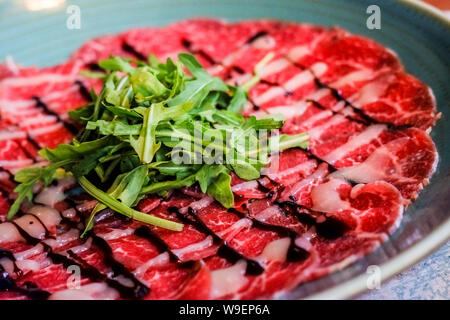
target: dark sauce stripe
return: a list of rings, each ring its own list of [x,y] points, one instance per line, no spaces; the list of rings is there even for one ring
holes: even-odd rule
[[[181,42],[184,48],[187,48],[185,49],[190,50],[192,46],[192,42],[186,39],[182,39]]]
[[[244,43],[249,44],[250,44],[257,40],[258,39],[267,35],[268,35],[268,32],[264,30],[258,32],[252,36]]]
[[[92,100],[91,94],[90,93],[88,89],[83,83],[82,81],[78,80],[76,80],[75,83],[79,88],[79,91],[81,95],[86,101],[91,102]]]
[[[103,252],[104,256],[104,260],[106,264],[110,266],[116,276],[122,276],[125,278],[130,280],[134,285],[130,288],[131,292],[127,292],[127,296],[135,298],[141,298],[147,295],[150,291],[150,289],[136,278],[122,263],[118,262],[115,258],[112,250],[107,241],[100,237],[92,233],[92,243]]]
[[[132,55],[138,59],[142,61],[147,61],[147,57],[142,53],[138,51],[132,46],[129,44],[125,42],[122,45],[122,49],[126,52]]]
[[[36,162],[36,156],[30,153],[30,151],[21,144],[20,141],[17,141],[21,150],[25,153],[28,158],[32,159],[35,164]],[[27,133],[26,136],[27,141],[32,145],[35,150],[40,150],[40,147],[36,141]]]
[[[103,274],[95,268],[91,266],[87,267],[87,263],[81,263],[64,255],[53,252],[51,247],[39,239],[32,236],[14,222],[11,222],[16,228],[19,233],[25,240],[29,244],[34,246],[40,244],[46,253],[48,258],[55,264],[61,264],[66,268],[74,265],[80,268],[81,275],[95,282],[103,281],[118,291],[123,298],[141,298],[149,293],[149,288],[144,285],[140,282],[121,264],[116,261],[112,256],[112,251],[106,241],[96,236],[92,236],[93,242],[104,254],[105,263],[111,267],[115,275],[122,275],[129,279],[133,282],[133,286],[125,286],[118,281],[110,278]],[[74,255],[73,253],[68,255]]]
[[[28,134],[27,135],[27,140],[36,150],[40,150],[40,147],[38,143]]]
[[[1,248],[0,249],[0,259],[5,258],[9,260],[13,263],[14,273],[16,273],[16,275],[21,276],[22,274],[22,270],[19,268],[18,267],[16,263],[16,259],[14,255],[11,251]]]
[[[317,234],[323,238],[330,240],[336,239],[344,235],[349,229],[347,225],[340,221],[332,217],[325,216],[325,214],[313,211],[308,208],[298,204],[292,201],[286,201],[282,202],[274,202],[282,211],[285,215],[289,215],[294,216],[302,223],[312,227],[313,226],[315,227]],[[324,221],[322,222],[317,222],[317,217],[321,216]]]
[[[37,285],[30,281],[25,282],[23,285],[19,286],[13,278],[9,275],[0,263],[0,291],[4,291],[15,292],[26,296],[31,299],[36,300],[41,300],[46,299],[50,296],[49,292],[39,289]],[[14,268],[14,272],[18,277],[22,276],[22,270],[19,269],[16,264],[16,260],[12,252],[8,250],[0,248],[0,259],[5,258],[9,260],[13,263]]]
[[[299,222],[308,226],[314,226],[318,234],[319,235],[326,239],[335,239],[341,237],[349,228],[346,224],[332,217],[328,217],[325,213],[314,211],[307,207],[297,204],[294,196],[290,196],[290,201],[275,201],[274,204],[277,205],[285,216],[291,215],[296,217]],[[268,198],[272,198],[272,195],[267,191],[272,190],[273,193],[279,188],[283,189],[283,186],[266,176],[258,180],[258,188],[262,191],[268,193]],[[261,181],[262,179],[266,179],[270,181],[271,187],[272,189],[265,187]],[[325,220],[319,223],[316,219],[320,217]],[[241,215],[245,213],[240,212],[235,209],[231,209],[231,212],[237,211]],[[246,208],[245,203],[242,209]],[[321,161],[323,160],[317,159]]]
[[[259,83],[264,84],[271,86],[279,86],[279,84],[263,79],[262,78],[259,82]],[[286,96],[292,95],[292,92],[286,91],[285,93],[285,97]]]
[[[16,184],[15,180],[14,182],[14,177],[11,172],[7,170],[2,167],[0,167],[0,172],[5,173],[9,176],[8,177],[6,180],[2,180],[6,182],[4,183],[9,183],[13,186],[17,185]],[[0,180],[0,194],[5,198],[9,200],[11,200],[10,197],[9,198],[11,192],[7,190],[9,186],[5,184],[2,185]]]
[[[42,109],[45,114],[51,115],[56,117],[57,121],[62,123],[66,129],[74,135],[76,135],[79,131],[79,129],[77,128],[72,124],[68,122],[62,120],[59,114],[48,108],[48,106],[38,97],[33,97],[33,98],[36,102],[36,106],[41,109]]]
[[[97,62],[91,62],[86,65],[89,69],[89,70],[99,72],[104,72],[106,71],[102,68],[101,68]]]
[[[167,252],[169,255],[171,263],[172,262],[180,262],[180,260],[178,256],[173,253],[168,244],[155,233],[151,231],[149,227],[145,226],[141,226],[135,230],[134,234],[139,237],[144,238],[148,240],[157,247],[157,250],[161,253]]]
[[[238,73],[241,74],[245,74],[245,71],[241,68],[237,66],[232,66],[232,69]]]
[[[50,297],[51,293],[47,291],[39,289],[39,287],[34,283],[30,281],[25,282],[22,286],[17,285],[16,281],[12,278],[5,272],[4,268],[0,265],[0,291],[13,292],[23,295],[33,300],[45,300]]]
[[[155,245],[159,253],[167,252],[169,256],[170,262],[177,263],[179,267],[184,268],[196,268],[199,261],[190,260],[186,261],[183,261],[171,250],[169,245],[160,237],[147,226],[141,226],[135,230],[134,234],[139,237],[143,238],[147,240],[154,245]]]
[[[43,222],[39,217],[35,215],[30,213],[26,213],[25,215],[28,215],[35,219],[44,229],[45,234],[45,238],[55,239],[55,237],[50,235],[50,233],[48,229]]]
[[[297,237],[297,233],[290,229],[282,226],[270,224],[259,220],[250,216],[248,213],[244,213],[232,208],[227,211],[235,214],[241,218],[246,218],[252,221],[252,227],[263,230],[268,231],[274,232],[278,234],[283,237],[289,237],[290,241],[286,257],[288,262],[295,262],[304,260],[309,257],[309,252],[295,244],[295,241]]]
[[[340,91],[324,83],[310,70],[306,67],[296,62],[292,61],[289,57],[285,56],[292,64],[300,69],[305,70],[309,70],[314,76],[314,81],[317,88],[322,89],[328,89],[334,98],[339,101],[344,101],[346,107],[350,107],[354,113],[358,115],[360,119],[355,118],[348,115],[342,114],[342,115],[350,120],[362,123],[367,125],[375,123],[376,124],[380,123],[387,125],[389,129],[395,129],[402,130],[412,127],[409,125],[396,126],[390,123],[381,122],[373,118],[368,115],[362,110],[356,107],[346,99],[342,95]],[[323,108],[323,109],[332,111],[334,114],[341,113],[325,108],[316,102],[316,106]]]
[[[182,39],[181,41],[184,48],[192,54],[201,56],[202,57],[212,65],[219,65],[221,64],[217,62],[209,55],[203,50],[193,50],[192,48],[192,44],[189,40],[185,39]]]
[[[219,248],[217,254],[221,257],[225,259],[229,262],[233,264],[242,259],[247,262],[246,273],[248,275],[258,275],[264,272],[264,269],[257,261],[247,258],[230,246],[221,238],[214,232],[197,216],[196,212],[192,208],[188,207],[188,215],[181,213],[178,208],[174,207],[169,207],[169,213],[175,214],[180,221],[186,224],[189,224],[193,226],[199,231],[207,235],[211,236],[215,244],[219,245]]]
[[[35,156],[30,153],[22,144],[20,140],[22,139],[12,139],[15,140],[17,142],[21,150],[25,153],[27,157],[33,160],[33,162],[36,162]],[[26,138],[29,143],[37,150],[41,149],[40,148],[40,147],[36,141],[27,133],[26,134]],[[15,127],[15,130],[21,130],[17,127]],[[0,171],[1,170],[7,171],[3,169],[3,168],[0,167]],[[0,116],[0,121],[2,118],[0,114]]]
[[[348,100],[343,97],[339,90],[336,89],[331,87],[326,84],[322,83],[318,77],[314,75],[314,80],[316,85],[320,90],[320,88],[324,88],[328,89],[334,98],[338,101],[342,101],[345,103],[345,107],[350,107],[361,119],[354,118],[350,116],[346,115],[343,115],[348,119],[366,124],[374,123],[378,123],[379,122],[372,118],[367,115],[361,110],[352,105]],[[315,105],[323,108],[318,102],[314,102],[316,103]],[[334,114],[339,113],[333,111]]]

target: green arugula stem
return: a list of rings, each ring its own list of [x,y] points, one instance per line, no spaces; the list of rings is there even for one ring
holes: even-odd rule
[[[306,148],[308,145],[308,141],[309,137],[308,137],[307,133],[302,133],[290,136],[284,135],[276,136],[272,136],[268,141],[267,145],[262,148],[257,148],[249,151],[246,155],[247,157],[252,158],[261,153],[270,153],[279,152],[291,148],[297,147]],[[270,139],[274,138],[279,139],[279,141],[275,148],[271,148]],[[287,137],[286,141],[281,141],[283,137]]]
[[[150,185],[142,188],[140,194],[150,194],[168,190],[173,189],[182,188],[180,187],[190,186],[195,183],[195,174],[194,174],[180,180],[168,181],[157,182]]]
[[[92,184],[85,176],[79,178],[78,182],[83,189],[89,194],[100,202],[113,210],[126,216],[132,219],[140,221],[145,223],[175,231],[181,231],[183,228],[183,224],[153,216],[133,209],[125,205],[108,194],[99,189]]]

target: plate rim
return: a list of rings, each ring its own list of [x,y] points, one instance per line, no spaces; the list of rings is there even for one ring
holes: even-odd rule
[[[448,240],[450,239],[450,217],[435,230],[404,251],[380,265],[381,283],[385,282],[394,276],[410,267],[435,251]],[[304,298],[307,300],[332,300],[349,299],[369,290],[366,284],[367,278],[367,274],[361,274],[356,277],[318,293]]]

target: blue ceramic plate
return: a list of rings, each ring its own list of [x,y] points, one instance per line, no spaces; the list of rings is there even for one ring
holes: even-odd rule
[[[271,18],[312,23],[330,26],[338,25],[355,33],[370,37],[391,48],[398,53],[407,70],[430,85],[434,91],[442,118],[433,130],[432,135],[440,154],[440,162],[436,173],[417,201],[408,208],[400,228],[382,247],[367,257],[341,271],[313,282],[302,285],[284,297],[291,299],[308,297],[319,298],[343,298],[352,296],[366,289],[367,267],[374,264],[381,267],[381,276],[386,279],[424,257],[448,238],[450,233],[449,209],[450,205],[450,152],[447,144],[450,139],[450,85],[450,22],[436,10],[415,1],[337,0],[294,1],[290,0],[221,0],[113,0],[109,1],[91,0],[70,1],[60,0],[0,0],[0,62],[10,55],[18,62],[25,65],[49,66],[63,61],[84,42],[92,37],[108,33],[113,33],[137,26],[163,25],[179,20],[191,17],[207,16],[238,20],[254,18]],[[378,5],[381,10],[381,29],[369,30],[366,26],[368,5]],[[70,5],[77,5],[81,12],[81,29],[69,29],[66,24],[69,16],[67,10]]]

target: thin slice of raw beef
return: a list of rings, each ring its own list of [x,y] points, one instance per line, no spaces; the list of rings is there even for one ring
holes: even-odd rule
[[[54,147],[61,143],[70,141],[73,136],[78,130],[74,124],[67,118],[67,112],[86,103],[86,97],[80,92],[80,85],[76,82],[81,78],[78,74],[80,69],[77,63],[68,63],[54,67],[37,70],[25,69],[18,74],[4,79],[0,82],[0,109],[2,120],[15,126],[21,131],[25,132],[29,138],[39,147]]]

